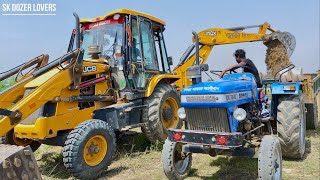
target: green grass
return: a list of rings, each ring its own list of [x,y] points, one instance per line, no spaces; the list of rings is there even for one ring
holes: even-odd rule
[[[167,179],[163,172],[161,158],[161,152],[162,144],[151,144],[147,142],[143,134],[139,133],[133,133],[128,135],[123,135],[118,144],[119,144],[115,160],[103,174],[102,179],[113,179],[117,180],[128,179]],[[218,156],[213,158],[207,155],[199,154],[193,154],[193,161],[192,170],[189,177],[187,179],[193,180],[194,179],[234,179],[239,180],[256,179],[258,170],[257,163],[257,159],[236,157]],[[315,131],[307,131],[307,145],[306,154],[303,160],[284,159],[283,164],[283,178],[289,180],[302,179],[300,180],[310,179],[311,180],[320,178],[320,130]],[[44,180],[59,179],[74,179],[63,166],[62,157],[62,148],[42,145],[36,153],[36,157]]]

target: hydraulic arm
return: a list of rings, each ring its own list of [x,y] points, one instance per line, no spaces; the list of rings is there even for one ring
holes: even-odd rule
[[[29,78],[32,74],[34,72],[38,70],[44,66],[47,65],[49,57],[46,53],[32,59],[31,60],[3,73],[0,73],[0,81],[4,81],[8,79],[14,75],[16,75],[15,82],[20,84],[13,87],[10,87],[0,92],[0,108],[5,108],[12,104],[16,102],[23,97],[25,90],[24,86],[29,82],[33,79],[32,78],[26,81],[23,82],[25,83],[20,83],[19,82],[24,80],[24,79]],[[24,75],[18,79],[18,78],[22,73],[22,71],[27,70],[32,67],[34,67],[30,70]]]
[[[230,44],[239,43],[259,41],[267,42],[275,40],[279,40],[286,48],[290,57],[295,47],[295,38],[290,33],[286,32],[282,32],[272,29],[268,23],[265,23],[261,25],[252,26],[236,27],[224,29],[222,28],[213,28],[207,29],[198,33],[199,41],[199,54],[200,64],[205,63],[212,50],[213,46],[216,45]],[[192,44],[187,50],[181,58],[179,63],[174,69],[175,74],[180,75],[182,78],[175,82],[179,90],[185,87],[191,85],[192,83],[187,77],[186,72],[187,68],[192,66],[195,62],[196,58],[196,54],[190,55],[196,45]],[[249,28],[258,28],[258,33],[246,32],[242,31]],[[269,29],[270,34],[266,34]]]
[[[53,101],[55,97],[59,95],[62,89],[72,87],[69,89],[76,89],[80,86],[76,84],[78,79],[77,74],[81,75],[81,67],[80,69],[77,67],[82,65],[83,53],[83,49],[77,49],[70,52],[64,56],[38,70],[34,72],[24,79],[12,86],[11,89],[22,85],[34,78],[38,77],[43,74],[51,70],[59,68],[59,71],[51,78],[40,86],[33,90],[21,100],[19,101],[10,108],[6,109],[0,109],[0,115],[4,115],[0,121],[0,128],[1,126],[0,136],[2,136],[12,129],[19,123],[26,118],[36,110],[42,106],[49,101]]]

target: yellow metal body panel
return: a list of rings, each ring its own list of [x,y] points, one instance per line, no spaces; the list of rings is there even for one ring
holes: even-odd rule
[[[263,41],[268,39],[268,35],[264,34],[255,33],[251,33],[235,31],[228,30],[220,28],[212,28],[205,30],[198,33],[199,38],[199,42],[200,44],[211,45],[215,45],[230,44],[248,42],[259,41]]]
[[[37,87],[44,83],[45,82],[49,79],[51,78],[59,72],[60,70],[59,71],[56,67],[56,69],[53,69],[42,75],[36,78],[25,85],[25,88],[32,88]]]
[[[111,17],[116,14],[126,14],[131,15],[140,16],[144,17],[161,24],[165,26],[167,24],[164,21],[158,18],[148,14],[133,10],[125,9],[117,9],[119,10],[112,11],[103,16],[95,17],[97,18],[85,18],[80,20],[80,23],[90,23],[100,21],[105,19],[109,17]]]
[[[168,82],[166,83],[170,84],[173,83],[181,78],[181,76],[180,75],[168,74],[160,74],[162,75],[157,75],[153,76],[149,83],[149,84],[145,93],[145,97],[149,97],[153,92],[155,87],[159,84],[159,82],[163,80]]]
[[[31,81],[33,80],[31,79],[27,81],[23,83],[22,83],[14,88],[2,94],[0,94],[0,108],[6,108],[10,105],[12,104],[18,99],[23,97],[25,90],[25,85]],[[23,77],[18,80],[17,83],[22,81],[27,78],[31,76],[32,72],[30,72]]]
[[[28,81],[26,82],[21,84],[15,88],[0,95],[0,108],[7,108],[9,106],[16,100],[20,97],[23,97],[25,90],[24,86],[28,83]]]
[[[72,129],[78,125],[80,123],[86,120],[88,120],[92,118],[92,113],[95,109],[95,107],[92,107],[80,110],[78,108],[70,109],[66,113],[50,117],[46,117],[38,118],[35,124],[30,125],[18,124],[14,129],[16,137],[23,138],[40,139],[44,140],[43,139],[55,137],[57,136],[57,132],[61,130],[67,130]]]
[[[87,72],[83,72],[82,75],[83,76],[93,75],[106,72],[109,71],[110,67],[106,62],[100,61],[101,62],[93,60],[91,61],[92,60],[88,60],[83,62],[83,68],[85,69],[87,67],[91,67],[95,66],[95,70],[93,71]]]

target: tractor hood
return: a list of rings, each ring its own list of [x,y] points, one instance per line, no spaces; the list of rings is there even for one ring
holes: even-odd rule
[[[243,79],[244,76],[240,76],[236,77],[234,76],[229,76],[219,81],[203,82],[183,89],[181,93],[181,103],[182,107],[195,107],[200,108],[198,107],[221,108],[227,108],[254,101],[254,99],[258,99],[258,93],[255,81],[251,78]]]
[[[204,82],[191,86],[188,87],[183,89],[181,93],[183,95],[187,95],[206,94],[224,94],[237,92],[246,91],[250,91],[254,88],[251,81],[237,80],[219,80],[221,81]]]

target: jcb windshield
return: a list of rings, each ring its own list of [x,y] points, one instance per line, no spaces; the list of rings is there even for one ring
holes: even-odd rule
[[[114,52],[114,49],[115,45],[122,45],[123,35],[123,18],[118,19],[120,20],[109,19],[89,24],[84,25],[82,28],[82,36],[83,34],[82,43],[82,47],[85,51],[84,54],[84,58],[87,58],[91,56],[89,55],[88,54],[88,47],[95,45],[99,46],[101,52],[100,56],[112,56]]]

